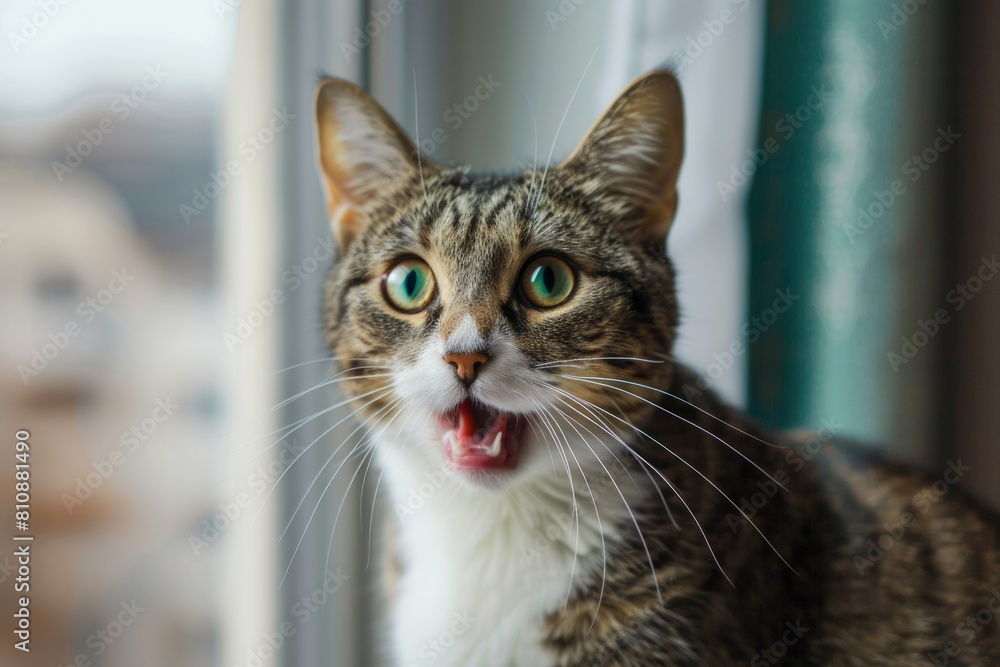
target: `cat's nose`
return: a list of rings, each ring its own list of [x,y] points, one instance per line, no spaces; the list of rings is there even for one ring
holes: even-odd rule
[[[466,352],[464,353],[449,353],[444,356],[444,361],[455,368],[456,373],[459,379],[467,386],[473,382],[480,368],[489,358],[488,354],[477,352]]]

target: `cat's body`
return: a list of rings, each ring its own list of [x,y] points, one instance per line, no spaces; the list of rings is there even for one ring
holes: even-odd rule
[[[979,611],[1000,612],[1000,554],[995,521],[966,502],[955,487],[965,469],[957,460],[931,478],[869,458],[858,447],[835,444],[828,429],[812,439],[764,433],[698,386],[693,375],[670,358],[677,315],[671,266],[660,251],[678,200],[674,185],[682,154],[680,95],[672,75],[659,71],[639,80],[616,102],[573,156],[560,166],[507,177],[475,177],[421,161],[400,129],[360,89],[331,79],[318,92],[320,154],[341,255],[328,284],[326,322],[342,384],[369,425],[394,514],[398,578],[393,587],[393,654],[399,665],[687,665],[1000,663],[1000,619],[983,624]]]
[[[722,570],[707,555],[704,539],[676,497],[665,496],[682,531],[661,520],[664,511],[658,497],[648,498],[637,509],[641,525],[658,527],[642,533],[664,582],[662,608],[648,582],[648,562],[637,538],[630,534],[606,586],[630,604],[602,615],[589,636],[581,628],[594,615],[597,582],[571,602],[570,611],[549,616],[547,640],[560,650],[561,664],[820,665],[927,664],[952,641],[960,648],[948,664],[987,665],[1000,663],[1000,622],[965,626],[982,608],[1000,612],[1000,558],[996,520],[973,508],[955,487],[966,468],[954,460],[932,477],[880,460],[853,444],[831,440],[829,431],[787,437],[758,431],[738,413],[707,394],[692,399],[697,407],[781,448],[769,448],[692,407],[666,397],[659,403],[682,419],[661,413],[647,427],[745,510],[754,523],[672,456],[648,443],[639,451],[677,484],[713,547]],[[705,432],[711,432],[748,456],[787,488],[783,491]],[[669,392],[679,397],[695,378],[680,370]],[[779,560],[762,533],[795,570]]]

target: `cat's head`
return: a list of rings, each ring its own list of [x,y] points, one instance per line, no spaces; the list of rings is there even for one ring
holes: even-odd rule
[[[611,458],[612,432],[626,438],[632,433],[622,422],[641,423],[654,396],[638,385],[665,386],[671,373],[669,358],[677,317],[672,270],[662,251],[677,204],[676,182],[683,152],[683,111],[678,83],[670,73],[658,70],[637,80],[616,100],[570,157],[559,165],[508,176],[471,176],[465,170],[445,169],[422,157],[400,127],[361,88],[341,80],[325,80],[316,92],[320,163],[339,255],[328,284],[325,303],[326,333],[344,389],[370,424],[370,433],[385,460],[421,471],[450,470],[470,488],[552,475],[552,456],[592,469]]]

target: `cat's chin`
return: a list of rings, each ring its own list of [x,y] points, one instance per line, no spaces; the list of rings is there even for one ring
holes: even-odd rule
[[[453,409],[438,415],[437,424],[446,464],[453,471],[465,473],[473,477],[479,477],[481,473],[501,473],[515,470],[518,465],[527,427],[525,417],[501,411],[474,401],[467,399]]]

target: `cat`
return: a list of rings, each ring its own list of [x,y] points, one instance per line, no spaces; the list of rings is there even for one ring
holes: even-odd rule
[[[1000,664],[1000,523],[954,487],[968,466],[958,458],[929,477],[834,437],[835,425],[814,434],[768,433],[709,391],[684,391],[705,384],[670,355],[678,319],[674,273],[663,249],[678,202],[676,182],[685,148],[680,85],[670,71],[652,71],[628,86],[565,162],[510,175],[476,176],[430,163],[377,102],[347,80],[324,79],[316,97],[319,163],[339,253],[324,296],[326,341],[334,354],[337,381],[368,426],[358,447],[379,461],[392,508],[391,650],[397,665],[751,665]]]

